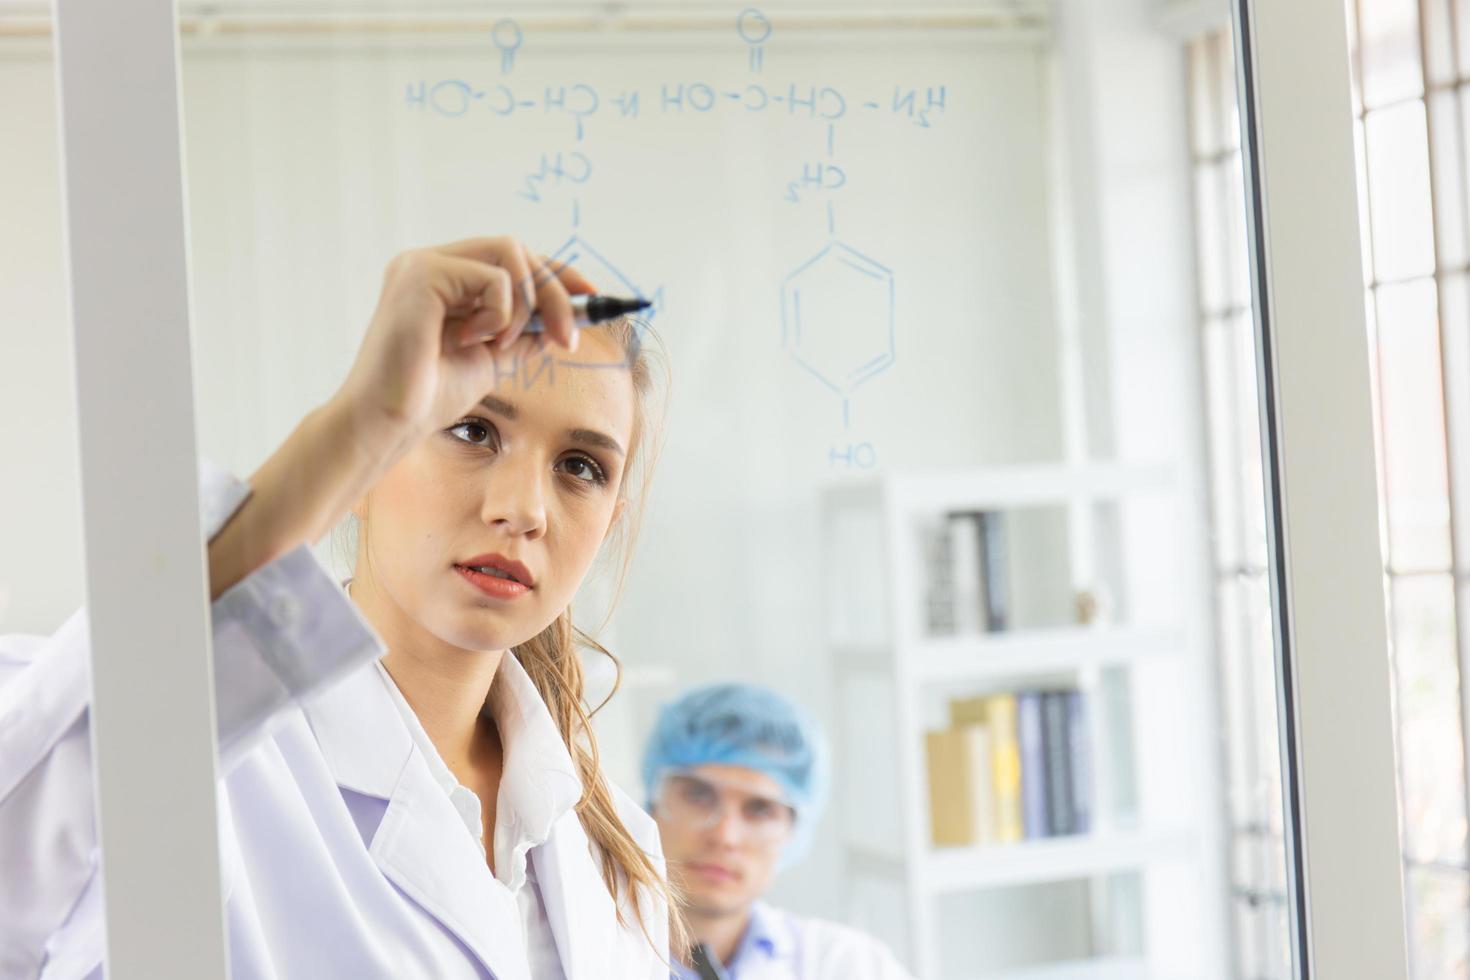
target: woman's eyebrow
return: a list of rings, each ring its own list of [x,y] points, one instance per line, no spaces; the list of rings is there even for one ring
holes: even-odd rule
[[[518,410],[515,405],[494,395],[487,395],[480,400],[480,405],[490,411],[512,421],[516,420],[518,416]]]
[[[569,436],[573,441],[596,446],[615,452],[620,455],[624,455],[624,451],[616,440],[598,431],[585,429],[574,429],[569,431]]]
[[[601,432],[594,430],[578,428],[569,431],[569,437],[572,441],[603,448],[621,455],[625,455],[624,450],[615,439]],[[489,411],[512,421],[518,418],[519,410],[513,403],[494,395],[486,395],[481,399],[479,404]]]

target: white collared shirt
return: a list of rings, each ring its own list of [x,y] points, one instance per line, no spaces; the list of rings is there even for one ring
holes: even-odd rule
[[[518,692],[531,683],[513,654],[506,653],[488,703],[496,723],[506,759],[497,804],[495,835],[495,877],[515,897],[531,976],[537,980],[563,980],[564,975],[542,897],[526,855],[530,849],[545,842],[551,823],[537,819],[534,832],[526,815],[507,808],[526,798],[525,787],[508,785],[507,779],[524,779],[531,775],[524,766],[509,765],[512,742],[520,752],[532,751],[556,761],[565,756],[565,764],[539,774],[544,780],[554,771],[559,778],[547,782],[553,788],[546,809],[553,821],[573,809],[581,794],[581,786],[559,734],[552,744],[542,726],[523,724],[522,712],[549,717],[537,694],[534,705],[515,699]],[[374,666],[418,750],[423,756],[437,785],[443,790],[481,854],[485,855],[482,806],[478,794],[461,784],[439,754],[410,705],[380,660]],[[518,674],[519,678],[507,681],[508,672]],[[512,698],[515,711],[506,704]]]

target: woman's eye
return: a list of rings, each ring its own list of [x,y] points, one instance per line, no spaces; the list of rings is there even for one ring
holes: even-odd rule
[[[573,456],[562,461],[563,470],[578,480],[591,483],[601,484],[606,482],[605,474],[599,465],[588,457],[580,456]]]
[[[474,445],[488,447],[493,447],[495,434],[493,428],[486,424],[472,420],[459,423],[447,430],[450,434],[461,441]]]

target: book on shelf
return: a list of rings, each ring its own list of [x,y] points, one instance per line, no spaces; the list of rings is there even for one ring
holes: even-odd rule
[[[1069,742],[1069,756],[1071,764],[1072,802],[1074,833],[1089,833],[1092,828],[1092,776],[1086,706],[1087,702],[1081,691],[1071,690],[1066,693],[1067,735]]]
[[[957,602],[954,578],[953,546],[947,520],[924,526],[921,533],[925,607],[924,612],[925,632],[930,635],[951,635],[957,632]]]
[[[938,846],[969,846],[994,842],[996,833],[992,757],[988,730],[981,725],[965,725],[925,733],[930,791],[931,839]]]
[[[1024,840],[1021,797],[1021,763],[1016,720],[1017,703],[1014,694],[1003,693],[950,702],[950,727],[978,726],[986,730],[990,752],[991,792],[994,816],[994,841],[1000,843]]]
[[[922,528],[922,563],[925,575],[924,620],[927,633],[937,636],[1001,631],[1006,628],[1008,616],[1008,597],[1003,514],[996,512],[956,512]]]
[[[1018,736],[1021,766],[1022,823],[1024,839],[1032,839],[1047,836],[1050,823],[1048,792],[1049,769],[1044,738],[1043,691],[1024,691],[1016,695]]]
[[[1091,769],[1084,694],[1077,690],[1034,689],[952,700],[949,704],[949,728],[926,733],[932,839],[936,846],[970,846],[1087,833],[1092,825]]]
[[[984,604],[985,584],[982,576],[981,537],[978,523],[965,515],[949,515],[946,522],[950,544],[951,577],[955,609],[955,633],[972,634],[987,630]]]
[[[978,528],[978,544],[981,566],[981,577],[984,585],[985,631],[1000,632],[1008,628],[1010,600],[1008,584],[1008,565],[1006,539],[1005,516],[1003,512],[988,511],[971,514]]]
[[[1067,691],[1046,691],[1038,694],[1043,727],[1041,756],[1044,760],[1044,770],[1047,836],[1060,836],[1077,833],[1073,799],[1071,741],[1067,728]]]

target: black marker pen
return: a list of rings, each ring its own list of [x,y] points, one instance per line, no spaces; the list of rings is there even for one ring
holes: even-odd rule
[[[580,327],[593,326],[629,313],[640,311],[651,306],[651,301],[640,298],[624,298],[601,295],[578,294],[571,297],[575,326]],[[539,314],[533,314],[522,333],[537,334],[544,332],[544,325]]]

